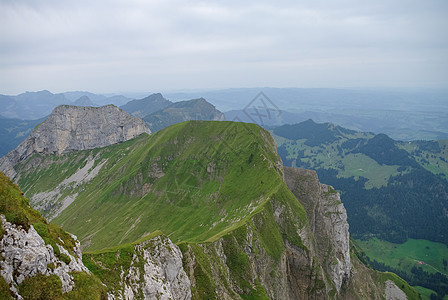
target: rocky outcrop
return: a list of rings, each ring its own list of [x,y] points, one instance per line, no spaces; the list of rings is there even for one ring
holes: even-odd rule
[[[124,262],[125,266],[121,265],[115,270],[109,270],[112,272],[120,272],[120,282],[108,282],[108,299],[132,299],[136,298],[151,299],[161,299],[165,300],[172,299],[187,300],[191,299],[191,287],[189,279],[183,268],[182,261],[182,254],[179,248],[171,242],[169,238],[160,235],[135,245],[133,251],[131,261]],[[104,268],[103,256],[100,252],[99,254],[89,254],[88,258],[98,266]],[[116,251],[117,262],[121,254],[124,249]]]
[[[387,280],[385,283],[386,286],[385,291],[386,296],[386,300],[406,300],[408,299],[405,293],[391,280]]]
[[[318,179],[315,171],[303,169],[284,167],[285,181],[288,187],[293,193],[305,209],[312,233],[316,238],[316,243],[315,248],[321,264],[333,282],[339,293],[343,284],[349,280],[351,267],[350,256],[349,225],[347,221],[347,214],[339,194],[330,186],[320,183]]]
[[[285,170],[286,182],[295,184],[291,188],[302,203],[305,196],[313,206],[313,219],[314,225],[310,226],[308,216],[303,216],[306,212],[301,208],[284,201],[283,195],[289,191],[274,194],[266,204],[263,211],[255,215],[243,226],[212,243],[203,243],[197,246],[187,245],[182,248],[185,257],[184,264],[198,298],[206,297],[200,292],[204,276],[209,278],[208,286],[215,286],[215,296],[220,299],[236,299],[251,295],[265,296],[271,299],[340,299],[342,287],[350,278],[351,269],[348,227],[345,210],[339,199],[339,195],[328,186],[321,184],[314,172],[305,170]]]
[[[51,245],[45,243],[43,239],[34,228],[31,224],[27,232],[22,226],[16,225],[6,221],[4,215],[0,215],[1,223],[4,233],[0,241],[0,253],[1,257],[0,262],[1,269],[0,274],[10,286],[10,289],[17,298],[21,298],[17,290],[17,285],[21,284],[25,279],[35,276],[38,274],[47,275],[54,275],[58,276],[62,283],[62,293],[70,292],[74,287],[72,272],[89,272],[82,262],[82,257],[78,240],[76,246],[73,250],[73,255],[63,247],[57,244],[59,252],[67,258],[64,262],[54,254],[55,252]]]
[[[26,139],[13,150],[0,159],[0,171],[3,171],[8,177],[13,178],[16,174],[14,167],[17,163],[29,157],[35,153],[51,153],[60,154],[75,150],[82,150],[103,147],[133,139],[143,133],[151,134],[150,130],[141,119],[130,115],[123,111],[113,105],[108,105],[100,107],[82,107],[63,105],[55,108],[51,114],[46,120],[36,127]]]

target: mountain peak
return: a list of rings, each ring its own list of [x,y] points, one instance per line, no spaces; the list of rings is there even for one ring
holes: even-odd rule
[[[73,105],[78,106],[97,106],[87,95],[83,95],[85,96],[82,96],[75,101],[74,100]]]
[[[152,131],[157,131],[176,123],[191,120],[205,120],[224,121],[225,117],[223,113],[216,109],[215,106],[210,103],[201,97],[201,98],[176,102],[159,111],[153,113],[144,117],[144,119]]]
[[[136,137],[143,133],[151,134],[150,130],[141,119],[130,115],[114,105],[108,105],[100,107],[90,107],[66,105],[60,105],[54,109],[50,116],[45,121],[38,125],[24,141],[16,148],[0,159],[0,170],[4,172],[8,177],[13,178],[15,174],[14,167],[18,162],[30,156],[35,153],[53,153],[60,154],[71,151],[97,148],[123,142]]]
[[[135,116],[141,117],[142,118],[150,114],[163,109],[172,104],[172,102],[164,98],[161,93],[154,93],[142,99],[129,101],[129,102],[122,106],[120,108]]]

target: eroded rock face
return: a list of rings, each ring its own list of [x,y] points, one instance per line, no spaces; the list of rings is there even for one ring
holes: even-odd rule
[[[350,261],[349,226],[347,220],[347,214],[339,195],[332,187],[319,182],[315,171],[302,169],[285,167],[285,181],[288,187],[305,208],[312,232],[316,238],[316,242],[315,249],[321,264],[330,277],[339,293],[343,283],[348,281],[350,277],[351,262]]]
[[[28,231],[19,226],[7,222],[4,216],[0,215],[2,226],[5,232],[0,241],[0,255],[3,257],[0,260],[0,273],[4,278],[18,298],[20,298],[15,287],[27,278],[32,277],[38,274],[47,275],[57,275],[60,279],[62,283],[62,293],[70,292],[74,286],[73,276],[69,274],[72,272],[89,272],[82,262],[82,259],[79,242],[75,239],[77,243],[72,255],[65,249],[61,246],[57,245],[60,252],[70,258],[70,263],[63,262],[56,256],[52,247],[44,242],[44,241],[31,224]]]
[[[182,254],[179,248],[171,242],[169,238],[163,236],[159,236],[143,242],[135,246],[134,251],[129,270],[122,270],[120,286],[121,290],[115,293],[110,292],[108,295],[109,299],[133,299],[142,292],[144,299],[164,299],[162,300],[175,299],[184,300],[191,299],[191,290],[190,281],[183,268],[182,261]]]
[[[133,139],[143,133],[151,133],[150,129],[145,125],[144,121],[137,117],[132,116],[113,105],[108,105],[100,107],[82,107],[63,105],[55,108],[52,113],[46,120],[36,127],[30,135],[20,144],[16,148],[0,159],[0,171],[3,171],[8,177],[13,178],[16,174],[13,167],[20,161],[25,159],[35,153],[53,153],[60,154],[75,150],[82,150],[103,147]]]

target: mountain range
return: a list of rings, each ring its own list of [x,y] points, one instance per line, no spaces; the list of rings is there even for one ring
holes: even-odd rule
[[[204,91],[164,92],[165,96],[172,101],[183,101],[193,99],[205,98],[221,111],[226,113],[226,120],[254,122],[261,126],[280,126],[286,124],[294,124],[311,118],[315,121],[323,123],[328,122],[334,123],[353,130],[365,132],[384,133],[396,140],[410,141],[415,140],[436,140],[448,138],[447,91],[434,89],[420,90],[403,89],[399,90],[389,89],[379,90],[366,89],[290,88],[243,88],[235,89]],[[133,100],[147,94],[138,93],[130,97],[119,95],[102,95],[85,92],[66,92],[58,94],[53,94],[47,91],[24,93],[16,96],[0,95],[0,105],[4,108],[0,116],[25,120],[32,120],[42,118],[50,114],[55,107],[60,104],[99,106],[109,104],[113,104],[120,107],[131,101],[136,101],[136,105],[140,100]],[[258,109],[261,114],[268,115],[261,120],[247,117],[251,115],[253,109]],[[261,91],[266,97],[264,104],[258,100]],[[273,114],[266,114],[266,108],[270,111],[273,107],[279,113]],[[89,97],[89,102],[75,102],[82,97]],[[142,118],[149,114],[144,112],[138,116]]]
[[[49,146],[36,148],[33,143],[23,143],[29,156],[19,156],[13,167],[15,180],[30,200],[30,204],[63,228],[79,236],[84,253],[83,262],[97,280],[103,283],[108,297],[199,299],[360,299],[418,299],[418,293],[404,281],[392,273],[381,273],[368,268],[362,262],[362,252],[350,241],[346,212],[338,193],[331,186],[320,184],[314,171],[284,167],[277,153],[275,141],[267,131],[256,125],[235,122],[191,121],[175,124],[149,135],[145,133],[136,138],[99,148],[84,147],[94,138],[99,145],[108,138],[101,133],[104,125],[88,119],[84,122],[72,122],[76,135],[64,136],[56,130],[43,141]],[[2,293],[13,290],[18,281],[2,283]],[[78,145],[67,150],[52,151],[50,145]],[[86,108],[65,107],[68,116],[81,112]],[[109,107],[91,108],[102,111],[107,125]],[[23,284],[25,290],[40,289],[35,285]],[[2,209],[2,214],[11,219],[10,211]],[[63,116],[64,109],[52,113]],[[38,277],[46,283],[49,278]],[[52,277],[56,285],[59,279]],[[3,235],[0,244],[5,242]]]
[[[280,126],[286,124],[294,124],[311,118],[315,121],[320,123],[331,122],[356,131],[379,133],[383,133],[397,140],[435,140],[448,138],[448,94],[447,90],[385,89],[342,89],[320,88],[246,88],[204,91],[188,91],[176,93],[165,93],[166,96],[175,101],[201,97],[205,98],[226,114],[226,119],[253,122],[261,126],[268,125]],[[255,107],[259,113],[265,115],[261,121],[255,118],[252,120],[247,117]],[[257,98],[261,91],[266,97],[264,103]],[[272,108],[281,114],[267,114]]]
[[[159,93],[158,93],[139,100],[134,100],[129,102],[120,108],[135,116],[141,117],[152,131],[157,131],[177,123],[190,120],[212,120],[221,121],[225,120],[224,114],[217,109],[203,98],[189,100],[176,102],[174,103],[166,99]]]
[[[16,96],[0,95],[0,106],[3,108],[0,115],[5,118],[25,120],[31,120],[40,119],[49,115],[54,108],[59,105],[65,105],[94,106],[112,104],[117,105],[121,105],[132,99],[130,99],[123,96],[116,96],[108,97],[87,92],[70,92],[54,94],[46,90],[43,91],[22,93]]]
[[[189,120],[225,120],[224,114],[203,98],[184,101],[174,103],[165,99],[160,93],[151,95],[142,99],[130,101],[120,107],[122,110],[126,111],[132,115],[145,119],[147,126],[153,131],[159,130],[176,123]],[[28,93],[17,96],[16,98],[26,98],[27,103],[31,101],[29,97],[38,99],[29,107],[36,110],[35,106],[44,106],[43,111],[56,107],[56,104],[51,102],[47,103],[45,101],[49,98],[56,98],[65,104],[70,103],[70,105],[78,106],[99,107],[91,98],[101,103],[120,102],[127,98],[115,96],[109,98],[85,92],[70,92],[54,95],[47,91],[33,93]],[[25,139],[35,126],[43,121],[46,117],[36,120],[24,120],[7,118],[0,116],[0,137],[2,141],[0,148],[0,157],[5,155]],[[71,102],[63,99],[76,99]]]

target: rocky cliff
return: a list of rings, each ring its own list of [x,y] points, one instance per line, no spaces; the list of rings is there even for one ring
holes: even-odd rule
[[[200,299],[211,296],[217,299],[237,299],[256,295],[256,298],[283,299],[339,299],[343,297],[342,286],[347,284],[351,278],[351,268],[348,226],[346,213],[337,193],[330,187],[320,183],[314,171],[287,168],[284,173],[286,183],[299,201],[309,205],[312,211],[305,210],[297,203],[286,201],[288,190],[284,190],[275,194],[260,213],[254,215],[248,223],[214,242],[180,245],[184,255],[184,266],[190,276],[195,298]],[[211,291],[207,291],[204,285],[215,287]],[[209,279],[204,283],[204,273]]]
[[[184,268],[189,275],[194,299],[329,299],[418,299],[418,294],[406,283],[394,274],[376,272],[363,265],[351,251],[346,212],[339,195],[332,187],[320,183],[315,172],[310,170],[287,168],[283,172],[288,187],[305,209],[301,211],[301,206],[284,200],[288,191],[280,192],[273,196],[261,212],[254,215],[249,222],[213,242],[199,243],[187,243],[179,245],[184,255]],[[301,214],[306,213],[306,218]]]
[[[97,148],[123,142],[136,137],[143,133],[152,133],[141,119],[130,115],[123,111],[113,105],[108,105],[100,107],[82,107],[63,105],[55,108],[49,117],[34,129],[28,137],[13,150],[0,159],[0,171],[2,171],[9,177],[13,179],[16,173],[14,167],[18,162],[27,158],[35,153],[46,154],[50,153],[60,154],[75,150],[80,150]]]
[[[157,233],[131,246],[123,246],[116,251],[107,250],[98,254],[87,254],[85,258],[86,264],[84,265],[79,242],[76,237],[65,232],[58,226],[48,224],[39,213],[28,207],[28,202],[16,185],[15,185],[0,171],[0,299],[105,299],[175,299],[186,300],[191,299],[191,287],[189,279],[182,266],[182,254],[179,248],[171,242],[169,238]],[[87,266],[96,273],[103,283],[88,270]]]
[[[349,226],[347,222],[347,214],[339,194],[330,186],[320,183],[318,179],[315,171],[302,169],[285,167],[285,181],[288,187],[293,193],[305,209],[312,233],[316,237],[315,242],[315,247],[321,264],[332,280],[335,285],[339,293],[342,285],[350,279],[350,271],[351,267],[350,256]]]

